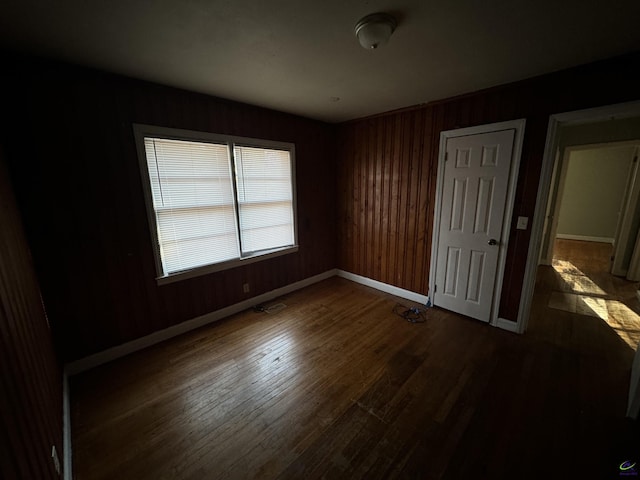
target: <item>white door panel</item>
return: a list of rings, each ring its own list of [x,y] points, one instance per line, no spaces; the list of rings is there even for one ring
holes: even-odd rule
[[[435,282],[436,289],[433,295],[434,304],[483,321],[489,321],[491,312],[510,172],[515,129],[451,138],[446,141],[446,159],[443,184]]]

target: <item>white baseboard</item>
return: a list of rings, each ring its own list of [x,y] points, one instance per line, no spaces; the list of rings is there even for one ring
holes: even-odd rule
[[[614,238],[607,237],[585,236],[581,235],[563,234],[556,234],[556,238],[560,239],[564,239],[584,241],[594,242],[607,243],[614,244]]]
[[[70,406],[70,397],[68,377],[66,370],[64,370],[63,373],[63,449],[63,480],[73,480],[72,459],[71,421]]]
[[[493,325],[494,326],[498,328],[502,329],[515,333],[519,333],[518,323],[513,321],[498,317]]]
[[[342,270],[338,270],[337,273],[338,276],[376,289],[396,296],[414,301],[419,303],[425,305],[429,299],[428,296],[407,290],[388,284]]]
[[[336,268],[251,298],[227,307],[203,315],[123,344],[108,349],[67,364],[65,370],[69,376],[77,374],[164,341],[247,309],[273,299],[329,278],[338,274]]]

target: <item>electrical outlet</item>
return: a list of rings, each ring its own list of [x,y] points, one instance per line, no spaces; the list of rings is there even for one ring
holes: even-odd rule
[[[249,293],[250,291],[250,287],[249,283],[244,283],[243,286],[243,292],[245,293]]]
[[[52,448],[51,453],[51,457],[54,464],[54,468],[55,468],[57,474],[60,475],[61,473],[60,463],[55,445],[53,445]]]

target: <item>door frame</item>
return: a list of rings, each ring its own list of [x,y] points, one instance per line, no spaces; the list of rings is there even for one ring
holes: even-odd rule
[[[515,332],[516,323],[498,317],[498,313],[506,260],[507,251],[512,219],[516,187],[520,164],[526,119],[513,120],[440,132],[435,205],[433,224],[431,257],[429,279],[429,293],[433,293],[435,285],[439,235],[440,231],[440,217],[442,206],[442,197],[444,185],[444,179],[446,144],[449,139],[465,136],[481,134],[512,129],[515,130],[511,165],[508,184],[502,231],[498,256],[498,260],[492,305],[489,324]]]
[[[539,264],[552,266],[553,249],[553,245],[557,235],[557,231],[559,216],[564,190],[568,168],[568,162],[571,151],[569,146],[561,152],[557,151],[553,169],[556,175],[560,175],[557,179],[552,175],[549,196],[547,200],[546,216],[545,219],[548,232],[545,237],[548,243],[541,248]],[[543,224],[543,235],[547,232]]]
[[[620,119],[640,116],[640,101],[629,102],[555,114],[550,115],[538,189],[531,230],[531,234],[521,294],[515,332],[525,333],[529,320],[535,284],[536,274],[539,262],[541,246],[543,239],[543,228],[551,184],[551,178],[558,147],[558,130],[560,126],[575,125],[592,123],[615,119]]]

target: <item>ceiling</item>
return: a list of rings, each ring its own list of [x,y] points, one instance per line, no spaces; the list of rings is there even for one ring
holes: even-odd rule
[[[279,110],[329,122],[337,122],[440,99],[634,51],[640,50],[640,2],[636,0],[528,0],[458,0],[252,0],[4,0],[0,17],[0,47],[23,51],[168,85]],[[352,29],[361,17],[379,11],[391,12],[398,20],[398,26],[388,45],[372,52],[360,47]]]

